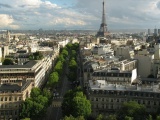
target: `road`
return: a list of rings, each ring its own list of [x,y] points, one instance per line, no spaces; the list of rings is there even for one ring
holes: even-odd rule
[[[52,103],[48,109],[47,110],[47,117],[43,120],[61,120],[62,118],[62,113],[61,104],[63,100],[63,97],[67,91],[71,89],[70,83],[67,78],[66,73],[67,75],[69,71],[68,66],[67,64],[66,64],[64,72],[62,76],[63,76],[61,80],[61,85],[60,83],[58,88],[57,89],[57,93],[58,91],[59,95],[58,97],[54,97],[52,101]],[[80,66],[78,70],[77,69],[78,78],[77,78],[80,82],[81,87],[83,88],[83,76],[81,72],[82,70],[82,65],[80,56],[78,54],[78,66]]]
[[[58,96],[53,98],[52,103],[47,110],[47,115],[45,119],[43,120],[61,120],[62,118],[62,113],[61,104],[63,100],[63,97],[65,94],[70,88],[70,83],[67,78],[66,74],[68,73],[68,66],[66,65],[64,72],[62,76],[63,76],[61,80],[61,82],[58,87],[57,90],[57,91],[59,94]]]

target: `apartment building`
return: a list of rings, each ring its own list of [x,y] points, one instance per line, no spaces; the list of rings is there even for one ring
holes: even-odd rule
[[[125,83],[121,85],[113,84],[108,83],[106,80],[90,80],[89,83],[89,91],[88,89],[89,95],[89,100],[91,101],[92,109],[92,114],[95,115],[102,114],[106,115],[117,111],[121,108],[121,105],[125,102],[131,101],[135,101],[146,106],[148,112],[156,112],[160,104],[160,86],[158,83],[150,82],[153,84],[137,85],[133,85],[125,84]]]
[[[52,56],[47,56],[42,59],[43,60],[29,61],[22,65],[1,65],[0,68],[0,119],[3,120],[9,119],[18,120],[19,118],[19,111],[21,104],[26,98],[30,97],[30,93],[32,88],[35,87],[42,87],[42,85],[46,82],[46,78],[47,76],[50,72],[52,68]]]
[[[32,81],[27,81],[23,80],[25,81],[21,82],[21,85],[13,84],[1,84],[0,87],[0,120],[19,120],[19,112],[21,105],[21,104],[26,98],[30,97],[30,94],[31,90],[33,87]]]
[[[117,49],[115,51],[115,56],[122,56],[123,59],[127,59],[134,58],[134,50],[128,46],[121,46],[117,47]]]
[[[126,60],[128,59],[121,61],[112,61],[108,62],[104,60],[100,60],[88,61],[84,63],[83,68],[83,80],[84,85],[88,83],[88,80],[94,79],[92,80],[102,79],[102,80],[104,79],[116,82],[117,81],[125,80],[131,83],[132,82],[137,78],[137,60]]]

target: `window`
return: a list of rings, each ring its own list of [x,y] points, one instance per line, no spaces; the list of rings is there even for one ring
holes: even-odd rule
[[[94,98],[91,98],[91,101],[94,101]]]
[[[17,101],[17,97],[15,97],[15,101]]]
[[[9,97],[9,101],[11,101],[11,97]]]
[[[145,104],[145,101],[143,99],[143,104]]]
[[[7,97],[5,97],[5,101],[7,101]]]

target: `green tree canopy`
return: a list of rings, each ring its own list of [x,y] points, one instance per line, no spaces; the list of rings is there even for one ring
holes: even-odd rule
[[[103,120],[103,118],[104,118],[102,114],[99,114],[96,118],[96,120]]]
[[[38,88],[34,88],[31,90],[31,94],[30,95],[32,99],[33,97],[33,99],[38,97],[41,93],[41,90]]]
[[[26,99],[24,103],[22,105],[20,116],[22,118],[26,118],[26,117],[30,118],[31,114],[32,110],[31,112],[33,105],[33,101],[29,98],[30,99]]]
[[[59,79],[59,77],[58,72],[54,72],[52,73],[51,73],[49,77],[49,81],[47,83],[48,86],[52,87],[58,83]]]
[[[68,117],[69,116],[65,116],[63,120],[85,120],[83,116],[80,116],[76,117],[76,118],[71,115]]]
[[[68,80],[72,82],[76,80],[77,76],[75,72],[77,71],[71,72],[73,71],[69,72],[68,76],[67,74]]]
[[[33,102],[33,105],[31,111],[31,118],[34,118],[35,119],[39,117],[44,115],[44,106],[42,104],[35,102]]]
[[[35,103],[36,102],[44,106],[47,106],[48,102],[48,98],[42,95],[40,95],[35,99]]]
[[[133,120],[133,117],[125,116],[125,119],[123,120]]]
[[[65,59],[68,55],[68,51],[65,49],[63,49],[61,53],[64,57]]]
[[[76,71],[77,67],[77,62],[73,59],[71,59],[69,63],[69,69],[72,71]]]
[[[123,103],[122,107],[121,108],[118,113],[117,117],[120,119],[125,119],[125,116],[133,117],[135,120],[141,120],[145,119],[146,115],[145,117],[146,113],[146,109],[144,105],[138,104],[138,103],[134,101],[129,101],[131,102],[127,102]]]
[[[62,73],[63,65],[61,61],[58,61],[54,68],[54,70],[56,73],[57,71],[59,75]]]
[[[71,57],[76,57],[77,54],[75,50],[72,50],[71,53]]]
[[[49,100],[51,97],[52,96],[50,91],[45,88],[44,88],[42,92],[42,95],[48,98]]]
[[[37,51],[37,52],[34,53],[29,56],[29,59],[32,60],[41,60],[43,58],[43,54],[42,53]]]
[[[117,120],[117,119],[116,115],[112,114],[114,115],[110,115],[106,117],[106,120]]]
[[[156,120],[160,120],[160,116],[158,115],[156,118]]]
[[[58,61],[61,61],[63,63],[65,60],[63,55],[61,53],[58,58]]]
[[[79,44],[78,43],[74,43],[72,46],[72,49],[77,51],[79,48]]]
[[[62,105],[63,114],[68,116],[71,115],[74,117],[82,116],[86,117],[90,115],[91,113],[91,106],[90,101],[86,99],[86,96],[84,96],[83,92],[78,91],[78,89],[76,90],[70,90],[69,93],[68,91],[64,97],[64,99]]]
[[[12,60],[8,58],[4,59],[4,60],[2,64],[5,65],[13,65],[13,60]]]
[[[72,45],[74,44],[68,43],[66,46],[68,50],[72,49]]]

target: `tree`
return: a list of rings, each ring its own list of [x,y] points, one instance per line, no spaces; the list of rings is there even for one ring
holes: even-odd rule
[[[149,115],[147,119],[145,120],[153,120],[152,115]]]
[[[12,60],[8,58],[6,58],[3,62],[2,64],[5,65],[13,65],[13,60]]]
[[[68,55],[68,51],[65,49],[63,49],[61,53],[64,57],[65,59]]]
[[[38,97],[41,93],[41,90],[38,88],[34,88],[31,90],[31,94],[30,95],[32,99],[33,97],[33,99]]]
[[[123,120],[133,120],[133,117],[125,116],[125,119]]]
[[[79,44],[78,43],[74,43],[72,46],[72,49],[77,51],[79,48]]]
[[[53,87],[53,85],[57,84],[59,80],[59,77],[58,72],[54,72],[50,74],[48,83],[47,84],[48,86]]]
[[[75,72],[77,71],[71,72],[73,71],[69,72],[68,76],[67,74],[68,80],[72,82],[76,80],[77,76]]]
[[[62,72],[63,65],[61,61],[58,61],[55,66],[54,69],[55,72],[59,72],[58,73],[60,76]]]
[[[49,92],[49,90],[48,92],[45,88],[42,93],[41,90],[38,88],[33,88],[31,92],[31,98],[26,99],[22,104],[22,107],[20,115],[21,118],[25,118],[27,117],[33,119],[38,119],[40,117],[44,116],[45,111],[46,111],[47,106],[49,102],[49,97],[51,96]]]
[[[44,88],[42,92],[42,94],[43,96],[48,98],[49,100],[51,97],[52,96],[50,91],[45,88]]]
[[[131,102],[127,102],[123,103],[123,104],[120,110],[119,111],[117,116],[120,120],[125,118],[125,116],[133,117],[135,120],[141,120],[145,119],[146,115],[146,109],[144,105],[141,105],[134,101],[129,101]]]
[[[99,114],[96,119],[97,120],[103,120],[103,115],[101,114]]]
[[[60,54],[58,58],[58,61],[61,61],[63,63],[65,60],[62,54]]]
[[[34,119],[41,117],[39,116],[44,116],[44,106],[43,105],[36,102],[33,102],[33,105],[31,114],[31,118],[35,118]]]
[[[77,62],[73,59],[71,59],[69,63],[69,69],[72,71],[76,71],[77,69]]]
[[[34,60],[39,60],[43,58],[43,56],[41,52],[35,52],[34,54],[33,52]]]
[[[33,101],[29,98],[30,99],[26,99],[24,103],[22,105],[20,116],[22,118],[30,117],[28,118],[30,118],[32,110],[33,105]]]
[[[116,115],[112,114],[114,115],[111,115],[107,116],[106,120],[117,120]]]
[[[72,49],[72,45],[74,44],[68,43],[66,46],[68,50],[71,50]]]
[[[160,120],[160,116],[158,115],[156,118],[156,120]]]
[[[72,50],[71,53],[71,57],[76,57],[76,55],[77,55],[75,50]]]
[[[86,117],[90,115],[91,113],[91,106],[90,101],[86,99],[86,95],[85,97],[84,94],[77,89],[77,90],[70,90],[69,93],[68,91],[64,97],[64,99],[62,105],[63,114],[68,116],[71,115],[74,117],[82,116]]]
[[[76,117],[76,118],[71,115],[68,117],[69,116],[65,116],[63,120],[85,120],[83,116],[80,116]]]
[[[29,59],[32,60],[41,60],[43,58],[43,54],[40,52],[36,52],[34,53],[30,55],[29,54]]]
[[[35,103],[36,102],[44,106],[47,106],[48,102],[48,98],[44,96],[40,95],[35,99]]]

